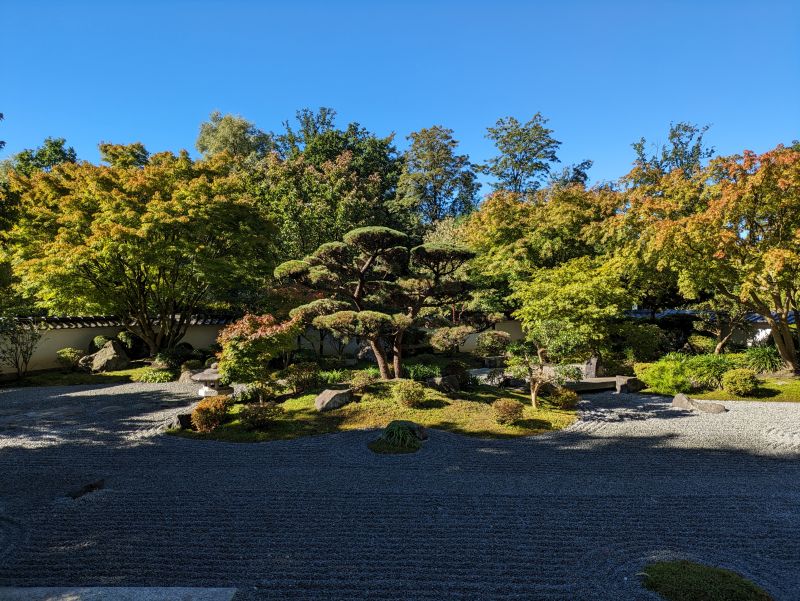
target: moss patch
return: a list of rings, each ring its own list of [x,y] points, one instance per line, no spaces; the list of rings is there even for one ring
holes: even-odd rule
[[[190,431],[179,431],[174,434],[191,438],[220,440],[232,442],[253,442],[290,439],[312,435],[362,429],[384,428],[392,420],[409,420],[424,426],[472,436],[487,438],[510,438],[533,435],[566,427],[576,419],[576,411],[543,407],[534,411],[526,395],[483,385],[474,391],[459,393],[457,398],[451,398],[437,391],[428,389],[426,399],[419,407],[408,408],[391,399],[392,382],[383,382],[373,386],[357,401],[333,411],[322,413],[317,412],[314,407],[315,393],[286,400],[282,405],[285,413],[266,431],[249,431],[243,428],[236,417],[241,406],[235,405],[231,412],[232,420],[206,435]],[[509,427],[496,423],[491,403],[498,398],[516,398],[526,404],[522,419]]]
[[[78,371],[49,371],[30,374],[21,380],[4,382],[1,387],[61,386],[124,383],[136,382],[140,376],[151,369],[146,364],[135,367],[124,370],[100,373],[90,373]]]
[[[736,400],[757,401],[800,402],[800,378],[788,377],[783,378],[767,378],[763,380],[758,389],[753,395],[746,397],[735,396],[722,390],[696,394],[692,393],[692,398],[713,400],[728,401]]]
[[[648,565],[644,570],[643,584],[646,588],[659,594],[668,601],[772,601],[772,597],[753,583],[732,571],[703,565],[688,561],[687,560],[658,562]]]

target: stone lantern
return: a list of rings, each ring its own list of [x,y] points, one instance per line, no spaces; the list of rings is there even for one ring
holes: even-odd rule
[[[222,395],[228,395],[233,393],[233,388],[220,384],[221,376],[219,372],[217,363],[213,363],[210,368],[191,376],[191,379],[203,384],[199,391],[200,398]]]

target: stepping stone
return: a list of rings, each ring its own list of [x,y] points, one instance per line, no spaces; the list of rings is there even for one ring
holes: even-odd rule
[[[0,598],[4,601],[231,601],[236,592],[236,588],[154,587],[0,587]]]

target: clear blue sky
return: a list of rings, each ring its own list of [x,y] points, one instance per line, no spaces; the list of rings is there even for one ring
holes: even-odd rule
[[[684,1],[420,2],[337,2],[153,1],[57,2],[9,0],[2,7],[0,110],[7,118],[0,125],[0,138],[8,141],[3,156],[40,144],[46,136],[65,137],[83,159],[96,161],[98,141],[142,142],[152,151],[194,147],[198,126],[213,109],[240,114],[267,130],[277,128],[300,107],[330,106],[338,110],[340,126],[353,119],[381,135],[395,131],[402,147],[409,132],[437,123],[450,127],[474,161],[485,159],[493,151],[484,130],[500,116],[513,115],[524,121],[541,110],[563,144],[561,154],[564,164],[593,158],[592,179],[613,179],[628,171],[633,155],[629,144],[643,135],[651,141],[663,140],[670,121],[685,120],[713,126],[706,139],[724,154],[750,149],[760,152],[800,137],[800,1]]]

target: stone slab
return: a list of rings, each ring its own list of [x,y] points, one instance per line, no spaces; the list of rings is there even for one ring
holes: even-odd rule
[[[0,601],[231,601],[236,592],[235,588],[161,587],[0,587]]]

